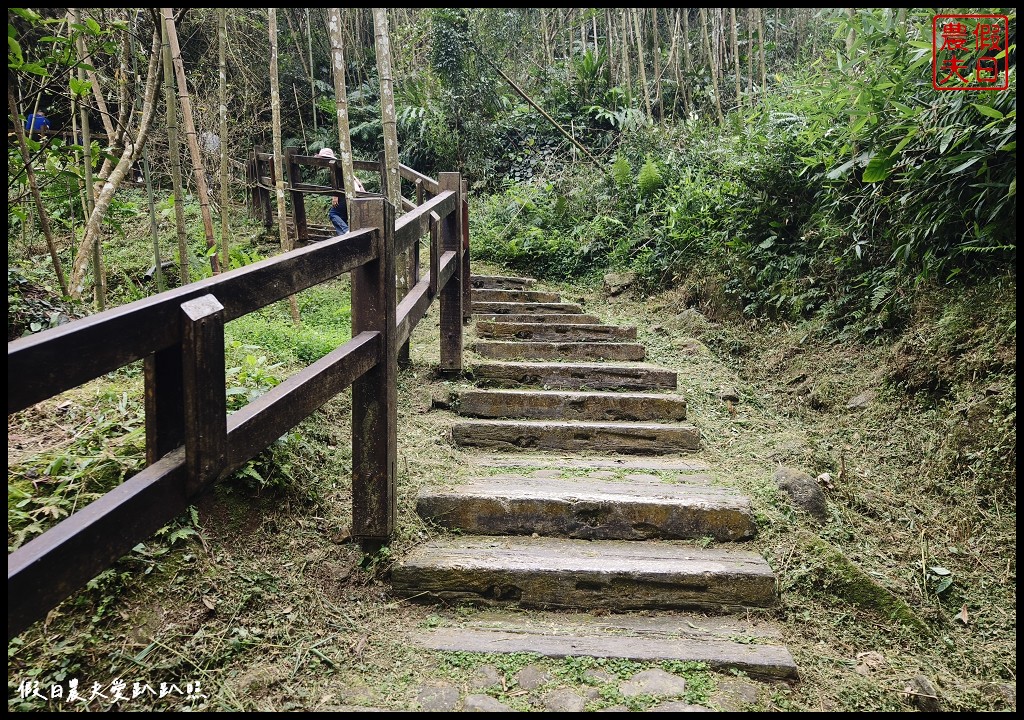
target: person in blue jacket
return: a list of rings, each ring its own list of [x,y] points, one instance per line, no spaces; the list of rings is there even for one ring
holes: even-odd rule
[[[328,212],[329,219],[338,234],[346,234],[349,230],[346,201],[344,194],[338,194],[331,197],[331,207]],[[323,157],[338,160],[332,148],[323,148],[317,154],[318,157]],[[353,178],[356,192],[363,192],[365,189],[358,178]]]
[[[51,123],[43,111],[30,114],[26,119],[25,126],[26,131],[31,132],[51,130]]]

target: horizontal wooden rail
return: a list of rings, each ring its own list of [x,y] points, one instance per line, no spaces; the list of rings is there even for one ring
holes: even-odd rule
[[[383,358],[379,332],[364,332],[270,390],[228,417],[229,459],[225,474],[232,473],[334,396],[349,386]]]
[[[432,213],[435,217],[443,216],[453,211],[458,201],[457,195],[449,191],[438,195],[429,201],[415,208],[403,216],[396,222],[395,233],[395,252],[399,255],[413,246],[420,238],[429,233]]]
[[[398,347],[408,340],[435,297],[440,300],[441,372],[459,372],[462,366],[462,274],[465,270],[463,222],[467,212],[464,186],[458,173],[442,173],[437,194],[424,202],[424,179],[417,176],[417,206],[396,224],[394,208],[380,195],[361,197],[352,204],[353,232],[8,343],[8,415],[138,360],[144,360],[147,468],[8,555],[8,637],[12,638],[184,510],[213,483],[229,475],[346,388],[352,387],[352,529],[367,552],[391,538],[396,523],[397,371]],[[225,323],[347,272],[352,272],[352,339],[230,415],[226,412],[224,339]],[[430,233],[430,271],[396,304],[395,256]]]
[[[408,293],[396,309],[397,323],[397,341],[399,345],[404,344],[425,314],[430,303],[436,295],[436,291],[432,285],[429,271]],[[440,276],[439,287],[444,287],[455,272],[457,265],[457,258],[454,252],[449,251],[444,253],[440,261]]]
[[[438,182],[426,176],[403,164],[399,164],[399,172],[401,177],[412,182],[421,181],[424,187],[430,194],[435,195],[442,191]]]
[[[224,306],[225,321],[229,321],[359,267],[376,258],[373,229],[363,229],[175,289],[11,342],[8,346],[8,414],[12,413],[177,343],[180,337],[179,309],[182,302],[207,294],[214,294]]]

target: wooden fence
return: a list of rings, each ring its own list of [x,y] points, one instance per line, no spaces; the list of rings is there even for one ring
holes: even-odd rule
[[[394,208],[382,196],[366,196],[354,201],[349,233],[14,341],[8,344],[8,415],[136,361],[144,360],[146,444],[146,468],[8,556],[8,637],[14,637],[188,507],[211,484],[231,474],[338,393],[352,386],[352,533],[368,551],[386,542],[394,530],[396,511],[395,474],[397,438],[396,374],[398,353],[436,296],[440,305],[440,371],[455,375],[462,370],[464,295],[468,286],[468,203],[459,173],[441,173],[437,181],[419,175],[430,195],[396,221]],[[352,339],[234,413],[227,414],[224,324],[347,272],[351,273]],[[396,296],[395,256],[430,236],[430,268],[402,298]]]

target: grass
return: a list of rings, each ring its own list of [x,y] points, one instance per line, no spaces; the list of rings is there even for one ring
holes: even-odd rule
[[[920,324],[942,329],[936,341],[921,348],[955,347],[991,371],[974,379],[949,375],[947,394],[923,398],[894,381],[895,353],[890,347],[827,344],[814,325],[756,327],[711,319],[678,323],[679,296],[605,298],[594,285],[563,288],[542,283],[611,323],[636,325],[651,362],[674,368],[704,442],[692,459],[708,462],[717,481],[735,484],[752,497],[760,534],[752,543],[776,571],[782,603],[771,615],[801,669],[801,683],[769,686],[756,707],[771,711],[902,711],[912,707],[904,687],[918,673],[933,679],[948,710],[988,710],[1006,707],[998,687],[1015,679],[1015,491],[1005,484],[1003,472],[1015,375],[980,353],[999,358],[1007,340],[972,350],[963,343],[972,324],[961,304],[944,324]],[[200,683],[205,699],[139,697],[120,709],[284,711],[363,706],[413,709],[422,684],[443,679],[463,689],[473,666],[494,665],[505,680],[491,695],[517,709],[536,710],[540,693],[555,687],[594,688],[582,671],[597,666],[623,678],[642,668],[659,667],[689,679],[693,702],[706,702],[723,676],[705,668],[581,658],[554,660],[528,655],[466,655],[420,650],[408,634],[444,622],[436,609],[391,597],[386,572],[414,546],[440,533],[414,513],[418,490],[431,483],[456,483],[478,472],[506,474],[514,468],[479,468],[449,440],[453,413],[432,408],[430,398],[468,384],[439,378],[437,307],[432,308],[411,340],[411,366],[399,373],[398,524],[393,542],[367,564],[346,537],[351,518],[349,394],[332,399],[250,469],[216,488],[159,535],[145,542],[9,645],[9,710],[107,710],[109,702],[68,703],[19,697],[19,683],[111,682]],[[142,385],[137,371],[125,370],[9,418],[9,539],[32,523],[52,520],[37,502],[14,509],[36,514],[23,522],[12,509],[28,493],[68,500],[79,487],[45,471],[57,457],[104,457],[118,469],[80,492],[99,493],[131,468],[138,451],[108,440],[133,432]],[[229,326],[229,377],[246,393],[263,391],[347,338],[347,287],[343,281],[299,295],[304,324],[296,333],[283,303]],[[830,521],[817,529],[775,489],[772,473],[781,463],[824,474]],[[837,556],[907,606],[923,625],[901,621],[878,604],[853,602],[836,590]],[[651,698],[626,698],[610,683],[588,700],[588,711],[623,703],[638,711],[654,704]],[[536,692],[516,695],[515,672],[530,663],[550,672],[551,681]],[[878,390],[876,400],[861,410],[846,409],[846,401],[868,387]],[[714,394],[725,386],[736,389],[741,399],[731,407]],[[965,417],[985,426],[973,435],[960,429]],[[1001,396],[984,390],[992,382],[1002,383]],[[589,473],[565,467],[566,478]]]

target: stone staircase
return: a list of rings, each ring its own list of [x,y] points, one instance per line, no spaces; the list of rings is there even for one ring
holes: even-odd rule
[[[719,670],[735,669],[770,680],[796,680],[798,669],[775,628],[756,613],[777,603],[775,575],[763,557],[739,545],[756,534],[749,498],[714,481],[705,464],[685,457],[700,448],[700,431],[686,420],[686,405],[673,370],[645,363],[645,347],[636,343],[636,328],[607,325],[553,293],[534,290],[532,278],[476,276],[472,281],[477,340],[472,348],[482,359],[467,371],[477,387],[459,391],[450,403],[461,418],[452,428],[453,441],[473,457],[473,476],[465,483],[421,491],[417,512],[452,534],[418,547],[392,569],[392,586],[397,595],[422,601],[492,607],[476,619],[463,615],[417,635],[416,642],[429,648],[478,652],[532,652],[554,657],[581,655],[647,660],[702,661]],[[530,614],[493,615],[494,608],[532,608]]]

